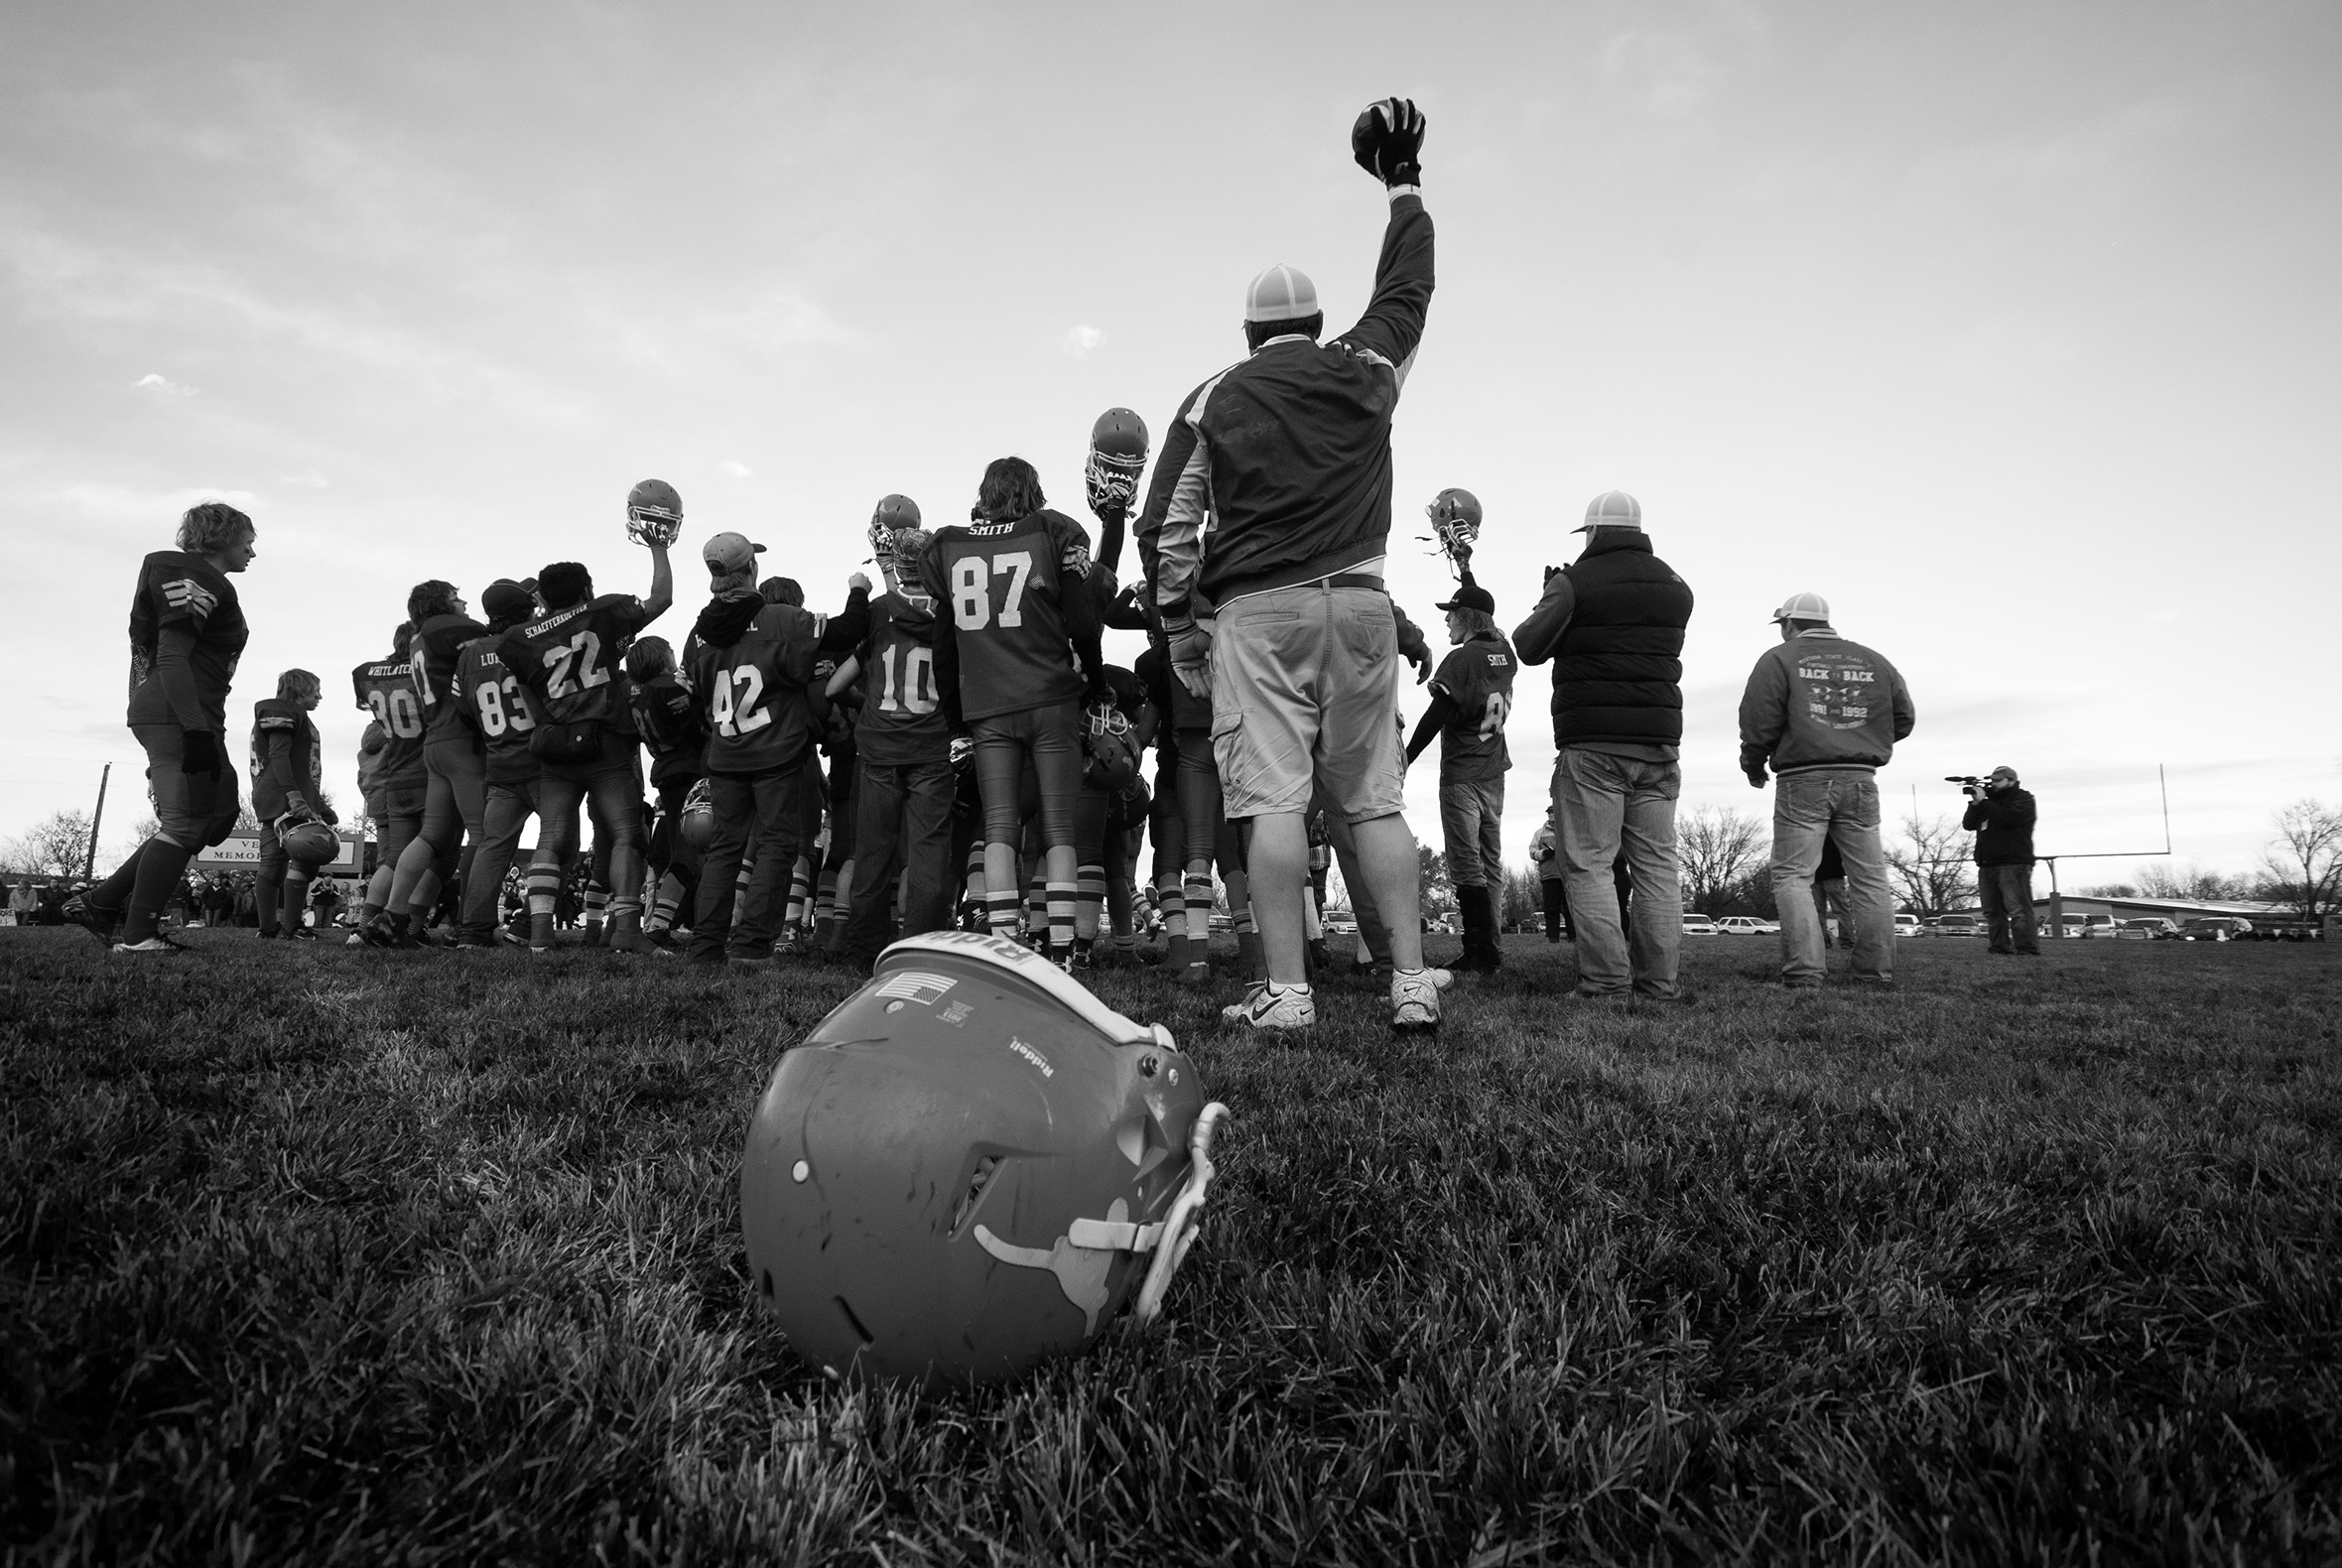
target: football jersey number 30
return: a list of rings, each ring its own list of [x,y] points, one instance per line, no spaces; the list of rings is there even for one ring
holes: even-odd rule
[[[394,735],[404,739],[414,739],[423,736],[424,725],[414,691],[410,688],[376,688],[367,691],[367,701],[375,719]]]
[[[994,556],[988,564],[981,556],[963,557],[954,563],[955,623],[960,630],[981,630],[993,622],[989,581],[996,575],[1008,579],[1004,601],[997,614],[997,625],[1004,629],[1022,627],[1021,606],[1033,565],[1030,551],[1011,551]]]

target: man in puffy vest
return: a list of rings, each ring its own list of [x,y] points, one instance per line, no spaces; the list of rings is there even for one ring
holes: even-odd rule
[[[1549,571],[1540,602],[1512,634],[1522,664],[1554,663],[1553,720],[1558,751],[1552,785],[1554,820],[1577,950],[1580,997],[1675,999],[1682,928],[1680,874],[1674,819],[1680,789],[1681,650],[1694,602],[1690,588],[1652,552],[1634,496],[1610,490],[1588,505],[1583,553],[1569,568]],[[1633,889],[1629,942],[1612,871],[1623,850]]]
[[[1740,706],[1741,766],[1753,787],[1765,787],[1767,763],[1776,780],[1772,871],[1783,953],[1783,983],[1792,989],[1817,987],[1825,975],[1822,925],[1809,892],[1827,841],[1837,844],[1856,924],[1853,972],[1856,981],[1891,985],[1893,918],[1881,833],[1881,809],[1875,773],[1915,724],[1911,701],[1899,673],[1883,656],[1838,634],[1829,623],[1829,606],[1818,593],[1797,593],[1775,612],[1782,642],[1757,660]]]

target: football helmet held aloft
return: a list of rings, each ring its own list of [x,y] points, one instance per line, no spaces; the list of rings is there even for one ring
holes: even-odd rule
[[[1425,510],[1434,530],[1433,537],[1453,570],[1461,578],[1479,538],[1483,513],[1477,498],[1467,490],[1451,487],[1441,491]]]
[[[671,547],[679,537],[683,513],[680,495],[674,486],[663,480],[653,478],[641,481],[632,487],[627,498],[627,536],[636,543],[645,546]]]
[[[709,779],[701,778],[691,786],[682,805],[677,831],[684,843],[695,850],[705,852],[713,843],[714,827],[712,793]]]
[[[883,571],[889,567],[895,555],[895,535],[903,530],[920,527],[921,513],[915,502],[903,495],[891,493],[878,500],[868,525],[867,536],[872,553],[871,561]]]
[[[741,1181],[743,1231],[753,1287],[799,1355],[841,1375],[910,1381],[934,1388],[1018,1376],[1047,1359],[1085,1351],[1128,1304],[1141,1324],[1153,1318],[1195,1233],[1213,1173],[1209,1142],[1226,1108],[1207,1104],[1193,1064],[1164,1029],[1121,1017],[1037,954],[990,935],[938,931],[897,942],[879,958],[874,978],[780,1060],[751,1121]]]
[[[1149,437],[1143,420],[1131,410],[1116,407],[1108,410],[1095,421],[1085,474],[1088,503],[1095,514],[1112,508],[1128,511],[1135,503],[1137,487],[1149,454]]]

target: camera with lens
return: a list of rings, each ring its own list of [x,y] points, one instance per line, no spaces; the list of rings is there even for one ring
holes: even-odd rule
[[[1960,785],[1970,799],[1979,799],[1988,791],[1989,785],[1986,779],[1972,775],[1964,776],[1945,776],[1945,781]]]

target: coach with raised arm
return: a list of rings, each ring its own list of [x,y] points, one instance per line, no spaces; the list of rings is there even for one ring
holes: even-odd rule
[[[1353,827],[1366,882],[1392,935],[1394,1027],[1436,1027],[1439,976],[1422,965],[1416,843],[1403,817],[1403,765],[1395,718],[1399,652],[1382,571],[1390,522],[1390,423],[1433,294],[1433,228],[1418,188],[1425,119],[1408,99],[1372,104],[1352,130],[1355,159],[1387,188],[1390,213],[1368,310],[1348,333],[1320,344],[1323,318],[1312,281],[1281,263],[1251,280],[1242,324],[1250,355],[1192,391],[1169,426],[1136,539],[1175,679],[1193,693],[1213,697],[1213,744],[1230,820],[1248,820],[1250,899],[1261,934],[1267,977],[1223,1016],[1255,1029],[1303,1029],[1317,1020],[1306,965],[1303,899],[1309,872],[1306,816],[1315,788]],[[1198,590],[1218,607],[1216,632],[1202,630],[1193,612]]]

